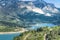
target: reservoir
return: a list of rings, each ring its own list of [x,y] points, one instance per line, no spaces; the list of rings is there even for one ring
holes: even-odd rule
[[[41,23],[33,25],[29,28],[29,27],[26,29],[31,30],[35,30],[41,27],[52,27],[57,26],[57,25],[50,23]]]
[[[0,34],[0,40],[13,40],[13,38],[20,35],[20,33],[16,33],[14,34]],[[29,30],[34,30],[38,28],[46,26],[51,27],[56,26],[56,25],[49,23],[43,23],[41,24],[37,24],[27,28]]]
[[[20,33],[16,33],[14,34],[0,34],[0,40],[13,40],[13,38],[20,35]]]

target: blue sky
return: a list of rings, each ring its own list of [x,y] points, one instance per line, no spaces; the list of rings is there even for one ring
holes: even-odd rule
[[[49,3],[53,3],[56,7],[60,8],[60,0],[43,0]]]
[[[56,7],[60,8],[60,0],[43,0],[46,1],[48,3],[53,3]],[[37,1],[35,0],[21,0],[24,1]]]

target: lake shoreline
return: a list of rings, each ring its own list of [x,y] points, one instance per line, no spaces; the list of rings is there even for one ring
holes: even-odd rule
[[[21,31],[13,32],[0,32],[0,34],[11,34],[22,33],[26,32],[28,30],[23,30],[25,31]]]
[[[12,34],[19,33],[21,32],[0,32],[0,34]]]

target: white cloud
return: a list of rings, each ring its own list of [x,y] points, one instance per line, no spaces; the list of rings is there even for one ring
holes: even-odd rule
[[[59,11],[59,10],[55,8],[51,11],[54,13],[58,13]]]
[[[37,15],[42,14],[46,16],[52,16],[52,14],[48,13],[46,13],[41,9],[34,6],[29,6],[25,5],[20,7],[22,7],[22,8],[26,7],[28,9],[23,12],[24,13],[27,11],[32,11],[37,13],[39,13],[35,15]],[[56,10],[56,9],[55,8],[55,10]]]
[[[21,1],[37,1],[35,0],[18,0]]]
[[[42,9],[45,10],[49,11],[53,13],[58,13],[60,11],[58,9],[50,7],[49,5],[48,7],[46,6]]]
[[[46,14],[44,15],[46,16],[53,16],[49,13],[48,13]]]
[[[42,10],[42,9],[36,7],[26,6],[28,10],[41,14],[45,14],[44,13]]]
[[[5,6],[5,3],[1,4],[4,6]]]
[[[18,7],[23,8],[26,6],[21,5]]]

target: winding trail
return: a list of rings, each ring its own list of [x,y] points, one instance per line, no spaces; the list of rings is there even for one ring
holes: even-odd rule
[[[48,40],[46,38],[47,34],[44,35],[44,40]]]
[[[30,34],[32,33],[28,33],[23,40],[26,40],[28,36],[32,35]]]
[[[44,36],[44,40],[48,40],[49,39],[45,37],[49,34],[46,33]],[[49,32],[53,30],[54,29],[52,29],[51,28]]]

